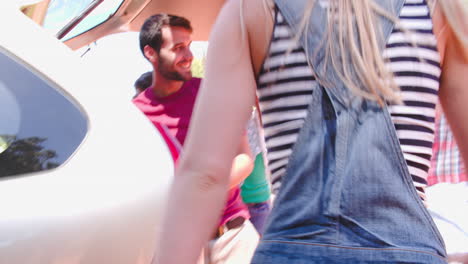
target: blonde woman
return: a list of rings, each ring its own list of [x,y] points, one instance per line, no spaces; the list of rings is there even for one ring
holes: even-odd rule
[[[227,188],[230,165],[257,94],[259,98],[273,186],[278,192],[262,239],[251,263],[447,263],[444,243],[424,205],[424,191],[433,138],[435,104],[440,99],[466,161],[468,157],[468,112],[465,108],[468,101],[468,63],[466,31],[466,19],[460,18],[462,7],[460,0],[431,1],[417,0],[277,0],[273,3],[261,0],[228,0],[223,8],[212,31],[206,67],[206,75],[196,107],[185,150],[174,182],[160,244],[155,256],[155,263],[194,263],[212,233],[224,203],[223,198]]]

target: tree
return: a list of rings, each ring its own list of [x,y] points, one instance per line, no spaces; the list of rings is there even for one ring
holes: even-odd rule
[[[193,59],[191,68],[192,74],[194,77],[203,78],[204,76],[204,70],[205,58],[200,59],[194,58],[196,59]]]
[[[0,154],[0,177],[8,176],[26,173],[35,172],[58,167],[60,164],[50,161],[58,156],[55,151],[44,149],[42,143],[47,140],[46,138],[34,137],[26,138],[17,140],[15,137],[11,142],[12,142],[4,152]]]

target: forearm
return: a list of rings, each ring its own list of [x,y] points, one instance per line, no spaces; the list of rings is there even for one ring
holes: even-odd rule
[[[234,159],[232,165],[230,177],[230,182],[229,187],[232,188],[237,186],[241,184],[249,175],[252,171],[254,167],[254,163],[251,151],[249,146],[247,134],[244,134],[241,139],[239,147],[239,154]]]
[[[441,91],[441,101],[443,108],[445,114],[449,123],[454,136],[458,146],[466,168],[468,168],[468,118],[467,111],[463,108],[465,108],[467,102],[462,100],[455,95],[447,95]],[[468,98],[468,94],[464,96],[458,95],[459,96]],[[468,91],[464,92],[468,93]]]
[[[467,48],[461,46],[461,44],[454,40],[453,34],[447,43],[447,48],[445,52],[446,59],[444,61],[440,92],[439,90],[440,99],[444,112],[450,125],[463,158],[466,166],[468,163],[468,111],[466,111],[466,106],[468,102],[468,86],[465,85],[468,83],[468,58],[464,58],[459,55],[461,50]]]
[[[234,158],[233,165],[231,172],[229,187],[232,188],[237,186],[241,184],[249,175],[252,171],[254,166],[253,163],[252,158],[248,155],[243,153],[238,155]]]
[[[213,177],[207,173],[203,174],[194,171],[181,169],[175,179],[171,190],[167,208],[162,227],[158,245],[153,262],[153,264],[175,264],[196,263],[202,249],[212,235],[217,225],[225,203],[228,185],[227,176],[225,181],[218,177]]]

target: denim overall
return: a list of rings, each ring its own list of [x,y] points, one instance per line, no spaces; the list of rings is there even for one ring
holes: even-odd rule
[[[305,122],[293,149],[285,176],[264,234],[251,263],[286,264],[319,263],[447,263],[444,243],[430,216],[416,192],[400,147],[393,123],[386,107],[381,107],[378,103],[353,95],[331,69],[324,71],[324,47],[315,52],[310,52],[309,63],[320,78],[327,80],[327,89],[316,82]],[[322,1],[317,0],[310,17],[308,33],[302,36],[300,43],[310,51],[316,51],[313,47],[319,47],[326,33],[327,13]],[[307,0],[275,0],[277,6],[293,31],[297,32]],[[378,0],[374,1],[397,17],[405,0]],[[380,44],[382,51],[394,25],[390,20],[380,18],[382,37]]]

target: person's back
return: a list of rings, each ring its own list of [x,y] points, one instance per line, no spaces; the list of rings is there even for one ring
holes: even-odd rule
[[[440,71],[436,40],[431,30],[432,22],[429,16],[429,9],[422,0],[406,3],[395,1],[396,15],[400,14],[402,28],[420,33],[412,36],[415,46],[409,45],[409,36],[405,36],[404,29],[393,28],[391,24],[384,25],[381,29],[387,42],[385,47],[380,47],[401,89],[401,99],[404,103],[383,108],[379,103],[359,98],[349,92],[348,84],[337,79],[330,72],[322,71],[323,60],[312,57],[309,65],[305,50],[309,49],[324,54],[325,49],[317,49],[327,33],[316,28],[325,21],[316,18],[322,17],[328,11],[317,4],[309,26],[313,28],[315,35],[308,37],[308,43],[295,47],[289,56],[287,43],[294,43],[294,28],[298,27],[292,17],[305,6],[277,1],[278,9],[270,49],[259,77],[258,91],[266,127],[268,154],[272,171],[273,183],[277,186],[282,183],[277,199],[280,207],[273,211],[264,236],[264,242],[279,241],[274,246],[263,242],[258,251],[253,263],[273,263],[295,251],[302,251],[296,255],[310,260],[341,263],[349,258],[374,263],[393,258],[396,262],[407,261],[437,263],[445,256],[443,243],[432,222],[423,211],[423,206],[416,194],[416,189],[424,199],[423,187],[426,183],[433,125],[429,120],[434,116],[430,105],[435,105]],[[317,246],[286,245],[292,241],[313,244]],[[325,89],[317,80],[318,76],[329,81]],[[282,88],[292,95],[275,97]],[[411,250],[418,250],[425,253],[411,254]],[[418,61],[417,53],[423,55],[422,62]],[[294,228],[299,222],[308,223],[299,227]],[[402,221],[407,225],[394,224]],[[374,256],[368,256],[371,249]],[[417,97],[422,98],[417,105]]]
[[[212,180],[213,170],[223,176],[234,148],[229,142],[237,137],[253,100],[252,91],[255,87],[259,96],[270,168],[278,193],[263,238],[251,263],[446,263],[444,244],[422,201],[433,139],[434,109],[438,94],[455,125],[456,135],[463,144],[462,149],[468,154],[468,125],[462,122],[466,117],[463,107],[468,95],[463,89],[463,81],[454,77],[468,72],[468,57],[456,56],[460,43],[438,13],[432,20],[426,0],[337,1],[275,0],[276,8],[272,8],[275,19],[269,20],[263,1],[239,1],[226,2],[212,33],[202,96],[198,100],[195,114],[196,124],[189,133],[189,147],[183,156],[179,172],[180,176],[197,174],[200,182]],[[212,192],[197,196],[201,200],[216,199],[215,190],[222,187],[223,177],[213,179]],[[166,244],[159,247],[163,262],[171,263],[167,253],[187,245]],[[195,154],[200,151],[213,153],[215,160],[204,161]],[[193,253],[189,251],[173,260],[176,264],[191,259]],[[205,235],[205,229],[185,234],[191,238]],[[216,129],[215,124],[221,120],[229,120],[222,128]],[[220,90],[220,83],[226,80],[236,80],[234,84],[227,83]],[[212,145],[197,143],[209,137]],[[196,201],[181,210],[197,208]],[[219,57],[227,51],[236,51],[234,55]],[[195,193],[201,189],[185,188],[188,192]],[[176,224],[166,226],[176,230]],[[197,168],[190,168],[196,162]]]

